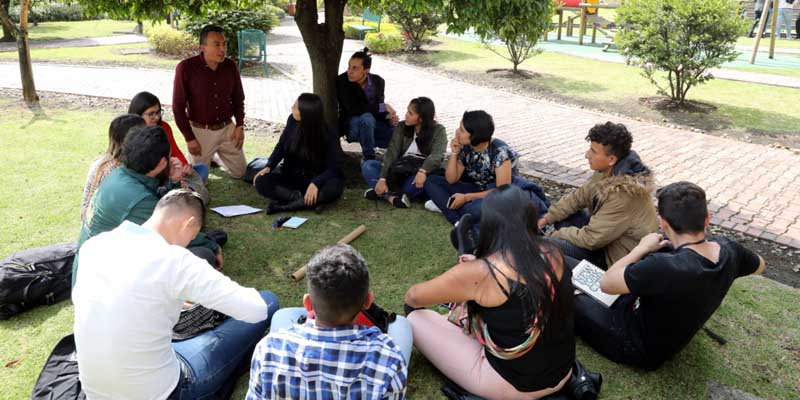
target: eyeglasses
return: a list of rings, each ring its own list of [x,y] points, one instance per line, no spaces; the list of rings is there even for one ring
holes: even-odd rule
[[[163,114],[163,110],[158,110],[158,111],[146,113],[143,114],[144,117],[149,118],[154,118],[161,117]]]

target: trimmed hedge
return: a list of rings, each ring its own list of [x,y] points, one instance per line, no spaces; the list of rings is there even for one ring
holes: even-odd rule
[[[153,47],[157,53],[182,58],[190,56],[195,54],[199,46],[199,40],[195,37],[184,31],[177,30],[168,25],[161,24],[150,27],[146,27],[145,32],[149,42]]]
[[[84,12],[83,7],[79,4],[45,3],[40,4],[35,3],[31,9],[29,16],[29,22],[36,22],[75,21],[97,19],[97,16],[87,16]],[[19,22],[19,16],[20,6],[16,5],[9,9],[9,16],[11,20],[17,23]]]
[[[373,53],[383,54],[395,52],[402,50],[405,46],[404,41],[401,35],[396,33],[385,33],[381,32],[377,33],[367,33],[365,40],[365,46],[369,48]]]

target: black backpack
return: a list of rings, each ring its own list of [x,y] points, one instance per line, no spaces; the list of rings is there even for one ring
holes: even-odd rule
[[[17,252],[0,262],[0,320],[5,320],[36,306],[54,304],[70,297],[71,292],[72,266],[77,247],[77,243],[64,243]]]

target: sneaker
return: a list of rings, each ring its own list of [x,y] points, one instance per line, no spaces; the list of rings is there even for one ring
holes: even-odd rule
[[[395,196],[393,199],[392,204],[397,208],[405,209],[410,208],[410,201],[407,195],[405,194],[400,195],[402,196]]]
[[[380,196],[377,194],[375,190],[371,188],[365,191],[363,197],[368,200],[375,201],[379,200]]]
[[[432,212],[436,212],[441,213],[441,211],[437,205],[431,200],[427,200],[429,201],[426,201],[424,206],[426,210],[428,210]]]

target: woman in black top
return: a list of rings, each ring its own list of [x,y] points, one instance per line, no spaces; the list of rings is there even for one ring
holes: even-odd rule
[[[266,213],[271,213],[309,208],[334,201],[342,195],[343,183],[338,150],[336,146],[336,138],[325,128],[323,104],[318,95],[305,93],[300,95],[294,104],[284,130],[268,161],[267,166],[256,174],[253,183],[259,194],[272,200]]]
[[[569,379],[575,358],[575,339],[573,331],[572,289],[570,269],[563,267],[563,259],[557,248],[537,236],[537,209],[524,192],[513,185],[504,185],[487,195],[482,205],[481,232],[475,258],[461,263],[432,280],[412,286],[406,294],[406,304],[413,308],[442,303],[465,302],[468,318],[455,320],[459,326],[432,310],[415,310],[407,317],[413,328],[415,346],[446,376],[469,392],[485,398],[514,399],[536,399],[560,390]]]

